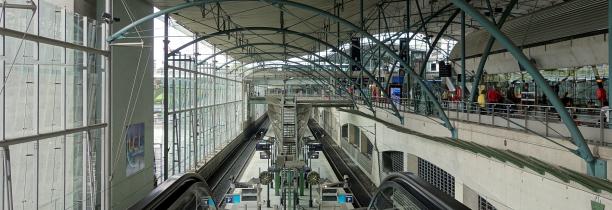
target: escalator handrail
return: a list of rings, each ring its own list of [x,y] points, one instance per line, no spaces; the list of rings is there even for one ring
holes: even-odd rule
[[[398,186],[402,186],[404,190],[411,194],[415,198],[429,209],[456,209],[460,210],[464,209],[468,210],[469,208],[445,193],[425,181],[414,174],[409,172],[402,172],[400,173],[393,173],[389,175],[384,179],[375,195],[375,196],[370,205],[373,205],[376,201],[377,195],[384,192],[384,190]]]
[[[178,175],[174,175],[169,178],[161,184],[152,190],[146,197],[142,199],[137,203],[130,207],[129,209],[158,209],[169,206],[177,199],[171,199],[174,197],[180,196],[194,184],[198,183],[202,183],[207,186],[205,181],[199,174],[190,172],[191,173],[187,173]],[[206,189],[207,192],[210,193],[210,189]]]

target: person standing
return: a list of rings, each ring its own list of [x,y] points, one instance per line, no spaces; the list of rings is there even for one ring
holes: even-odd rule
[[[480,110],[484,110],[486,105],[486,99],[484,98],[486,98],[485,94],[486,96],[486,91],[484,90],[482,90],[478,96],[477,101],[478,104],[480,108]]]
[[[497,102],[498,104],[497,97],[497,93],[494,86],[490,86],[486,94],[488,107],[488,112],[490,113],[494,111],[494,107]]]
[[[607,93],[603,86],[603,82],[597,82],[598,89],[597,87],[596,92],[595,94],[597,99],[600,103],[603,108],[604,101],[605,103],[607,100]]]

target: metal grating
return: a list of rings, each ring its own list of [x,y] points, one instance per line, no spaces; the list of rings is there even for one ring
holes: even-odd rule
[[[404,157],[403,152],[395,151],[386,151],[382,153],[383,155],[383,171],[386,172],[402,172],[404,168]]]
[[[395,209],[412,210],[417,210],[422,209],[413,201],[418,201],[415,197],[410,194],[407,194],[403,192],[394,189],[394,193],[391,197],[394,202],[393,203]]]
[[[430,184],[454,198],[455,190],[455,178],[450,174],[442,169],[431,163],[421,158],[418,158],[418,176],[420,177]]]
[[[497,208],[495,207],[484,198],[479,195],[478,198],[478,202],[479,210],[497,210]]]

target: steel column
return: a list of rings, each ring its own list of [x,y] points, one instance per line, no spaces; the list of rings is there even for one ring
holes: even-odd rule
[[[587,163],[587,173],[590,175],[602,178],[606,178],[606,161],[594,157],[591,152],[580,131],[571,117],[569,113],[557,95],[547,83],[543,76],[539,72],[530,61],[516,45],[506,36],[501,31],[498,27],[481,14],[473,7],[463,0],[451,0],[452,3],[478,21],[490,34],[496,38],[501,45],[505,47],[526,70],[531,76],[557,111],[560,117],[572,136],[572,141],[579,148],[573,152],[584,159]]]
[[[461,39],[460,37],[461,41],[460,40],[461,46],[460,45],[461,55],[461,78],[460,76],[461,82],[461,99],[462,103],[465,99],[466,85],[466,68],[465,55],[466,51],[465,47],[466,47],[465,39],[465,35],[466,31],[465,32],[466,27],[465,22],[465,12],[462,11],[461,14]]]
[[[165,35],[164,42],[164,65],[163,69],[164,73],[164,77],[163,84],[164,82],[163,96],[164,94],[163,101],[163,107],[164,111],[163,116],[164,123],[163,124],[164,133],[163,138],[163,158],[164,164],[163,168],[164,172],[163,179],[166,180],[168,179],[168,157],[169,149],[168,144],[169,140],[168,135],[168,119],[169,121],[168,114],[169,109],[168,102],[168,69],[169,71],[168,56],[169,45],[168,34],[169,14],[165,14],[164,21],[164,37]]]
[[[608,96],[607,98],[609,103],[612,98],[612,80],[611,82],[612,74],[612,69],[610,66],[612,63],[609,61],[612,61],[612,40],[611,42],[612,37],[611,33],[612,25],[612,0],[608,0],[608,34],[607,38],[608,46],[608,82],[608,89],[607,94],[608,92]],[[607,122],[611,125],[612,125],[612,122]]]
[[[345,25],[349,28],[361,34],[366,38],[373,41],[375,44],[380,45],[382,49],[391,55],[394,59],[399,60],[401,64],[405,66],[410,70],[410,74],[414,77],[418,75],[414,70],[408,66],[406,62],[402,61],[396,53],[395,53],[387,46],[367,32],[350,22],[340,17],[334,15],[326,11],[304,4],[296,2],[284,0],[263,0],[281,9],[286,6],[289,6],[312,12],[331,19],[341,24]],[[199,0],[201,1],[186,2],[173,7],[168,8],[149,15],[138,20],[119,30],[108,38],[107,41],[111,42],[119,38],[129,30],[145,22],[158,16],[180,10],[186,8],[207,3],[218,2],[223,2],[244,1],[255,2],[255,0]],[[457,137],[456,131],[448,119],[436,97],[429,88],[425,88],[425,93],[433,102],[434,106],[438,112],[440,118],[444,121],[444,125],[450,130],[453,138]],[[391,103],[391,107],[395,115],[399,118],[402,125],[404,121],[395,104]],[[417,80],[423,87],[427,87],[425,83],[422,79]],[[377,86],[382,87],[379,81],[373,78]],[[386,98],[390,99],[388,92],[383,92]],[[374,77],[368,71],[364,71],[370,77]],[[282,6],[278,4],[282,2]]]
[[[477,89],[483,73],[484,73],[484,65],[485,65],[493,45],[495,41],[495,37],[491,35],[488,41],[482,54],[481,59],[477,68],[476,72],[474,76],[474,80],[470,92],[469,102],[474,102],[478,93],[478,89]],[[518,0],[511,0],[504,11],[497,25],[497,27],[501,29],[507,18],[511,13],[512,9]]]
[[[450,17],[438,33],[434,40],[429,46],[430,47],[427,52],[424,58],[424,62],[427,62],[431,56],[431,55],[437,44],[440,39],[450,24],[454,19],[460,12],[458,8]],[[419,73],[421,77],[423,77],[425,73],[425,69],[427,65],[421,65],[420,71]]]

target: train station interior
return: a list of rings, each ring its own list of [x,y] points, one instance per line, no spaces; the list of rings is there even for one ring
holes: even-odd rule
[[[405,210],[422,209],[525,210],[612,210],[612,123],[610,117],[612,41],[612,0],[1,0],[0,5],[0,151],[0,210],[121,209],[335,210],[340,209]]]

